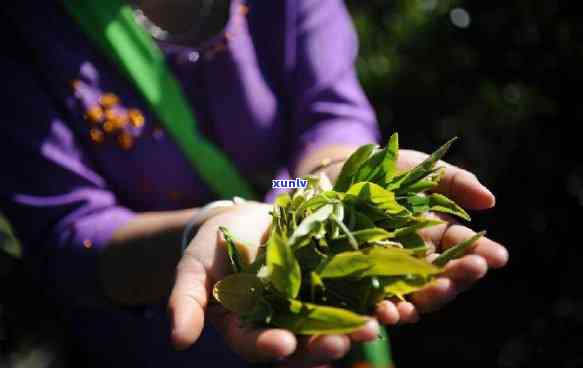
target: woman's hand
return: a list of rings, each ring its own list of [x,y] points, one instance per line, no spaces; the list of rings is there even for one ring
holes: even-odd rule
[[[418,320],[420,313],[436,310],[453,299],[461,292],[467,289],[486,274],[489,268],[501,268],[508,262],[508,253],[505,247],[483,236],[476,243],[468,254],[461,258],[450,262],[446,265],[444,274],[431,285],[414,294],[409,298],[411,302],[405,301],[401,302],[385,301],[379,303],[377,310],[379,321],[389,324],[414,322]],[[447,196],[465,208],[478,210],[492,208],[495,204],[495,197],[489,190],[480,183],[474,174],[441,161],[436,165],[445,167],[445,173],[436,191]],[[459,224],[447,215],[435,214],[433,215],[448,223],[421,230],[420,234],[437,252],[441,252],[461,241],[469,238],[476,233],[472,230]],[[398,165],[401,170],[409,169],[423,161],[428,156],[420,152],[409,150],[400,150]],[[438,254],[432,254],[429,259],[435,259]]]
[[[199,338],[206,319],[214,324],[221,333],[231,348],[247,360],[257,362],[267,362],[291,357],[290,361],[318,364],[341,358],[348,350],[352,341],[365,341],[375,339],[378,333],[378,323],[374,319],[362,329],[350,335],[333,335],[305,338],[299,338],[289,331],[282,329],[264,329],[242,328],[236,315],[211,302],[211,290],[214,284],[229,273],[230,264],[227,258],[224,241],[218,231],[219,226],[226,226],[243,243],[251,246],[248,257],[253,258],[271,222],[269,212],[271,206],[255,202],[249,202],[244,204],[236,205],[230,210],[214,217],[204,223],[186,250],[178,266],[176,281],[170,299],[169,305],[172,323],[171,339],[177,349],[186,349]]]
[[[201,227],[187,249],[178,266],[176,280],[169,304],[172,323],[172,341],[178,349],[186,349],[200,337],[206,319],[211,321],[223,335],[229,346],[247,360],[259,362],[286,359],[286,364],[292,366],[301,362],[303,366],[317,365],[340,358],[348,351],[351,342],[372,340],[377,336],[378,328],[377,320],[384,324],[406,323],[417,321],[419,313],[437,309],[485,275],[489,267],[502,267],[507,261],[508,256],[506,248],[484,237],[478,241],[470,254],[448,264],[444,275],[437,282],[412,295],[411,302],[382,301],[378,306],[375,318],[361,330],[350,335],[332,335],[304,338],[299,338],[287,330],[242,328],[236,315],[227,311],[219,305],[210,302],[212,285],[230,272],[224,242],[218,231],[219,226],[226,226],[244,243],[251,246],[248,256],[252,259],[271,222],[270,205],[251,202],[235,206],[229,211],[212,218]],[[447,169],[438,190],[468,209],[486,209],[494,206],[495,198],[471,173],[441,162]],[[421,234],[440,251],[474,234],[472,230],[459,225],[440,225],[427,230]],[[399,164],[402,169],[408,168],[422,161],[426,155],[418,152],[401,150]]]

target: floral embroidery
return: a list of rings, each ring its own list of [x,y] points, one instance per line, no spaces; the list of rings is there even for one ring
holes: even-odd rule
[[[119,97],[110,91],[102,94],[98,97],[97,102],[89,103],[87,108],[85,109],[84,118],[91,126],[89,130],[89,138],[92,143],[97,144],[101,144],[108,140],[115,143],[118,147],[124,150],[129,150],[134,146],[135,140],[134,134],[137,129],[141,129],[145,123],[145,117],[142,111],[136,108],[124,108]],[[83,100],[85,84],[81,81],[77,80],[72,80],[71,86],[75,92],[79,94]]]

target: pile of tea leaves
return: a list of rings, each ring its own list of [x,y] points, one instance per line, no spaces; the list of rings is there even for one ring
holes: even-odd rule
[[[363,326],[377,303],[386,298],[403,298],[432,282],[443,270],[444,265],[450,260],[464,255],[466,251],[483,233],[478,234],[448,249],[432,262],[425,260],[431,250],[417,231],[443,223],[426,214],[430,212],[442,212],[469,221],[470,217],[461,207],[443,195],[431,192],[438,184],[445,170],[436,165],[456,139],[451,140],[425,159],[421,164],[407,171],[399,172],[397,166],[399,148],[398,135],[393,134],[385,149],[372,144],[362,146],[346,161],[333,187],[326,176],[307,176],[308,186],[279,196],[274,203],[272,213],[273,218],[268,239],[253,262],[248,265],[237,247],[237,242],[226,228],[221,227],[233,272],[214,285],[213,297],[227,309],[238,314],[244,324],[259,327],[269,326],[287,329],[297,334],[320,334],[349,333]]]

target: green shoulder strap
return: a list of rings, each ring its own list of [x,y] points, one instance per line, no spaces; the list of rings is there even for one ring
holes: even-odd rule
[[[136,22],[131,7],[122,0],[64,0],[65,7],[92,41],[113,61],[134,85],[161,121],[166,130],[178,145],[194,168],[213,191],[221,197],[241,196],[250,199],[254,197],[253,191],[224,153],[199,133],[194,115],[178,83],[167,66],[162,53],[150,36]]]

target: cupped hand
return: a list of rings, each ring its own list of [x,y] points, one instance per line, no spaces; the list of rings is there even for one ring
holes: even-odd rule
[[[221,306],[211,301],[211,291],[214,284],[231,272],[224,241],[218,231],[219,226],[226,226],[243,244],[247,244],[248,258],[252,260],[271,222],[270,210],[271,206],[255,202],[249,202],[237,205],[205,222],[187,248],[178,266],[175,284],[169,300],[169,308],[172,324],[171,341],[178,350],[189,348],[200,336],[204,325],[209,320],[223,336],[229,347],[250,362],[265,362],[286,359],[286,364],[318,365],[340,358],[348,351],[351,341],[365,341],[375,339],[378,334],[378,324],[374,318],[360,330],[349,335],[332,335],[313,337],[299,337],[287,330],[274,328],[262,329],[242,327],[238,317]]]
[[[483,236],[477,241],[468,254],[456,260],[450,261],[445,267],[444,273],[432,284],[411,295],[408,301],[383,301],[377,305],[377,316],[382,323],[391,324],[416,322],[419,318],[419,314],[436,310],[455,298],[460,293],[469,288],[477,281],[486,275],[488,269],[504,267],[508,260],[508,252],[504,246]],[[445,168],[444,176],[435,191],[449,197],[466,209],[482,210],[494,207],[495,203],[495,197],[485,186],[481,184],[474,174],[445,162],[441,161],[436,165]],[[431,214],[446,223],[441,225],[430,227],[419,232],[424,239],[436,252],[428,257],[429,261],[435,259],[439,253],[454,245],[475,235],[474,231],[454,220],[450,216],[439,214]],[[409,150],[400,150],[398,165],[400,170],[410,169],[423,161],[428,156],[420,152]]]
[[[283,360],[286,366],[315,366],[340,358],[349,350],[351,342],[373,340],[378,334],[378,321],[384,324],[408,323],[417,321],[420,313],[431,311],[442,306],[485,275],[488,269],[502,267],[507,263],[508,253],[503,246],[486,238],[481,238],[467,255],[446,265],[444,274],[434,283],[411,296],[407,302],[382,301],[378,304],[375,317],[362,329],[349,335],[332,335],[309,337],[299,337],[287,330],[274,328],[262,329],[243,327],[235,314],[227,311],[219,305],[211,302],[211,291],[214,283],[230,273],[224,242],[218,231],[219,226],[226,226],[243,243],[248,245],[248,258],[253,259],[271,221],[269,213],[271,206],[255,202],[233,206],[229,211],[213,217],[202,226],[186,250],[177,268],[176,280],[169,303],[172,325],[171,339],[176,349],[186,349],[199,338],[206,320],[212,322],[222,334],[230,347],[245,359],[254,362],[262,362]],[[474,174],[440,161],[446,172],[436,191],[449,197],[464,207],[470,209],[487,209],[494,206],[495,199],[491,192],[481,184]],[[439,252],[473,235],[472,230],[456,223],[446,216],[440,216],[448,223],[424,230],[420,235]],[[400,150],[399,169],[407,169],[421,162],[427,155],[416,151]]]

